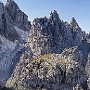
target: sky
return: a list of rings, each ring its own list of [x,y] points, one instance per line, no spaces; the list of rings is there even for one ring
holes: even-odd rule
[[[59,14],[60,19],[66,21],[70,22],[72,17],[75,17],[76,21],[78,22],[80,27],[81,27],[83,31],[90,32],[90,0],[14,0],[19,6],[21,10],[25,12],[28,16],[30,21],[33,21],[34,18],[38,18],[46,16],[49,17],[50,12],[54,10],[56,10]],[[2,2],[5,4],[6,0],[0,0]]]

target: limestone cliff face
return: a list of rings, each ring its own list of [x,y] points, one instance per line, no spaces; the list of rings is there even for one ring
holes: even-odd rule
[[[0,85],[3,84],[1,85],[5,84],[6,81],[10,76],[13,70],[19,59],[19,58],[23,52],[24,50],[25,52],[25,46],[23,45],[27,40],[30,29],[30,23],[29,23],[27,15],[19,9],[18,5],[12,0],[7,0],[7,2],[5,6],[4,4],[0,2]],[[22,18],[21,16],[22,13]],[[14,19],[15,17],[15,21]],[[15,15],[17,16],[14,16]]]
[[[15,27],[17,27],[21,29],[23,31],[30,31],[30,25],[31,27],[29,20],[28,22],[28,17],[25,13],[21,11],[16,3],[12,0],[7,0],[7,2],[5,6],[4,5],[4,4],[0,2],[0,35],[3,36],[9,40],[13,42],[16,40],[18,40],[22,39],[18,32],[19,32],[19,30],[17,31]]]
[[[38,18],[33,21],[32,27],[31,31],[32,30],[29,37],[30,37],[28,41],[29,42],[31,47],[32,47],[32,49],[34,52],[39,54],[40,56],[40,54],[51,53],[60,53],[65,49],[63,48],[68,48],[73,46],[77,46],[80,45],[81,41],[82,43],[83,36],[82,31],[78,24],[74,18],[72,18],[72,22],[71,20],[70,25],[68,22],[64,22],[60,20],[58,13],[54,10],[55,11],[50,13],[50,17],[49,18],[43,17],[45,18]]]
[[[5,8],[7,11],[12,20],[13,23],[17,26],[26,31],[29,31],[30,29],[30,21],[28,21],[28,17],[25,13],[21,11],[18,5],[12,0],[7,0],[7,2],[5,6]]]
[[[10,21],[12,21],[6,10],[5,11],[3,3],[0,2],[0,35],[4,36],[6,38],[11,41],[14,41],[19,39],[19,36],[14,28],[11,24]]]
[[[82,58],[78,57],[77,56],[77,52],[79,57],[80,56],[83,54],[76,49],[78,48],[70,48],[72,49],[64,50],[64,52],[60,54],[46,54],[39,57],[39,56],[35,58],[32,60],[29,59],[32,57],[30,57],[26,59],[25,60],[25,56],[22,58],[21,56],[22,61],[21,59],[20,61],[16,67],[12,75],[7,82],[6,86],[9,87],[14,87],[15,89],[16,90],[85,90],[84,85],[87,83],[85,83],[87,80],[87,76],[85,72],[85,70],[81,63]],[[20,63],[23,61],[24,65]],[[23,54],[25,55],[27,54]],[[28,63],[25,63],[26,62]],[[87,89],[87,86],[86,87]],[[79,88],[81,89],[78,89]]]

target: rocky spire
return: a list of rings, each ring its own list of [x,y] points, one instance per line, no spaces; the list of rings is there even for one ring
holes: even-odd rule
[[[15,6],[15,8],[19,9],[19,6],[12,0],[7,0],[6,6],[14,8],[13,7]]]
[[[14,0],[7,0],[7,2],[12,2]]]
[[[7,2],[5,6],[5,8],[11,18],[12,18],[14,25],[16,25],[20,28],[26,31],[30,29],[29,26],[30,28],[30,22],[28,21],[28,17],[25,13],[21,11],[18,5],[12,0],[7,0]]]
[[[75,22],[76,22],[75,18],[73,17],[72,16],[72,21]]]
[[[79,28],[79,26],[75,18],[73,16],[70,22],[71,26],[75,27],[78,26]]]
[[[52,10],[50,14],[50,19],[55,21],[59,20],[59,15],[55,9],[52,13]]]
[[[19,8],[17,4],[12,0],[7,0],[7,2],[5,6],[5,8],[9,14],[12,18],[14,21],[16,14],[17,10],[19,10]]]

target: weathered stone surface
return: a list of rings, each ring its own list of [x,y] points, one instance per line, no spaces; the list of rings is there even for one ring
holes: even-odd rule
[[[20,40],[21,38],[18,33],[15,29],[14,27],[16,27],[16,26],[20,28],[21,30],[26,31],[29,33],[31,25],[29,21],[28,22],[28,17],[25,13],[21,11],[16,3],[12,0],[7,0],[7,2],[5,6],[4,5],[4,4],[0,2],[0,35],[1,35],[8,39],[9,40],[14,42],[16,40]]]
[[[13,17],[11,16],[13,15],[15,14],[14,11],[18,9],[18,5],[12,0],[7,0],[7,3],[5,7],[4,4],[0,2],[0,85],[3,84],[1,85],[5,85],[6,81],[10,76],[13,71],[13,70],[19,59],[19,58],[24,51],[25,47],[23,44],[25,44],[27,40],[30,28],[29,25],[26,25],[26,22],[30,22],[28,21],[28,17],[25,16],[24,19],[25,22],[24,22],[27,28],[27,29],[22,27],[23,26],[25,25],[22,25],[19,29],[19,26],[16,24],[14,24],[14,19],[13,21],[14,15]],[[6,7],[8,6],[8,4],[10,8],[8,10],[7,9]],[[11,11],[12,13],[13,14],[11,15],[9,11],[8,11],[10,9]],[[17,23],[19,24],[21,22],[23,22],[21,21],[19,22]],[[21,27],[23,28],[21,30]],[[16,16],[19,17],[21,16]],[[22,12],[21,10],[20,12]],[[25,14],[24,12],[23,14]]]
[[[11,41],[13,41],[18,40],[19,36],[16,31],[13,27],[9,21],[11,21],[8,19],[12,19],[8,16],[6,9],[5,11],[4,6],[0,1],[0,35],[4,36],[6,38]]]
[[[30,58],[29,57],[29,61],[28,58],[25,60],[25,55],[24,58],[23,57],[22,61],[26,61],[28,60],[29,62],[25,65],[23,66],[21,63],[21,59],[9,80],[7,82],[6,86],[9,87],[13,87],[17,90],[43,90],[43,89],[47,90],[80,90],[76,88],[82,88],[82,89],[80,89],[81,90],[83,90],[83,88],[83,86],[77,86],[75,87],[75,85],[80,84],[78,85],[83,85],[85,81],[87,80],[87,76],[85,72],[84,68],[79,61],[79,59],[78,61],[76,56],[76,62],[73,58],[69,59],[71,56],[67,56],[67,54],[69,50],[66,50],[67,53],[63,54],[64,53],[60,54],[46,54],[42,56],[38,57],[34,58],[36,59],[30,60]],[[72,56],[73,56],[77,54],[73,52],[72,51]],[[18,70],[19,70],[21,71],[18,72]],[[18,76],[17,71],[19,74]],[[76,48],[71,49],[74,50],[74,49]],[[72,89],[74,88],[75,88],[76,89]],[[77,52],[78,54],[78,51]]]
[[[90,90],[90,52],[88,55],[88,60],[86,65],[86,69],[85,67],[87,73],[88,79],[87,80],[88,90]]]
[[[70,23],[61,21],[57,12],[56,13],[55,9],[53,13],[52,11],[49,18],[46,17],[42,18],[37,18],[33,21],[28,41],[25,45],[27,46],[25,47],[31,47],[31,51],[29,51],[33,53],[28,53],[28,56],[27,55],[28,50],[21,56],[20,60],[6,84],[7,87],[13,87],[17,90],[87,90],[89,86],[87,84],[87,80],[88,78],[87,73],[85,70],[85,66],[84,62],[87,62],[87,56],[89,52],[89,45],[88,41],[84,42],[85,40],[84,35],[81,29],[76,21],[74,17],[72,19]],[[25,58],[28,57],[29,56],[29,58]],[[88,47],[87,49],[85,48]],[[85,49],[85,53],[84,51]],[[33,56],[33,60],[32,58]]]
[[[88,55],[90,52],[90,40],[86,38],[84,39],[83,39],[81,44],[79,45],[78,49],[82,52],[83,56],[82,55],[83,60],[83,64],[85,67],[88,60]]]
[[[20,10],[18,5],[12,0],[7,0],[7,4],[6,2],[5,8],[12,19],[14,24],[22,29],[26,31],[29,31],[30,29],[31,24],[30,23],[28,20],[28,16],[23,12]]]
[[[45,18],[36,18],[33,22],[31,31],[28,42],[29,42],[29,44],[32,48],[33,52],[37,53],[38,55],[48,53],[61,53],[65,48],[69,48],[73,46],[77,46],[81,44],[79,43],[81,43],[83,38],[83,34],[81,29],[78,24],[74,18],[72,18],[72,20],[70,24],[68,22],[64,22],[60,20],[58,13],[54,10],[55,11],[50,13],[50,17],[49,18],[43,17]]]

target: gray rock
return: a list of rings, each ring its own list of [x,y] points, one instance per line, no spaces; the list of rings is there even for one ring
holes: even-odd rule
[[[17,18],[20,18],[21,13],[22,15],[22,12],[24,16],[24,20],[21,16],[21,20],[17,22],[15,22],[19,24],[16,24],[15,23],[13,19],[15,17],[11,15],[15,15],[15,11],[14,13],[15,9],[17,12],[19,8],[17,4],[12,0],[7,0],[7,3],[4,7],[4,4],[0,2],[0,73],[1,71],[0,76],[0,85],[3,84],[1,85],[5,85],[6,81],[10,76],[13,71],[13,70],[15,67],[20,57],[25,50],[24,51],[25,47],[23,44],[25,44],[27,40],[30,29],[30,27],[27,23],[29,22],[28,19],[27,15],[25,13],[20,10],[18,11],[20,11],[20,15],[18,15]],[[19,25],[20,27],[19,23],[21,22],[22,22],[23,19],[23,21],[24,23],[20,28]],[[23,28],[23,27],[25,23],[26,28]],[[12,11],[7,11],[10,9]],[[17,13],[19,14],[19,12]]]
[[[21,28],[22,29],[28,31],[30,30],[30,26],[31,26],[30,22],[28,21],[28,17],[25,13],[20,10],[18,5],[12,0],[7,0],[7,2],[5,6],[5,8],[12,19],[14,24]]]
[[[31,31],[28,42],[30,44],[28,45],[32,47],[32,51],[36,53],[37,53],[37,55],[48,53],[61,53],[65,48],[69,48],[73,46],[79,46],[82,41],[83,37],[82,31],[75,19],[73,18],[70,24],[68,22],[64,22],[60,20],[58,13],[54,10],[54,12],[51,12],[50,16],[49,18],[43,17],[45,18],[36,18],[33,22],[32,26]]]
[[[7,13],[7,12],[4,8],[4,6],[1,2],[0,4],[0,35],[4,36],[6,38],[11,41],[14,41],[19,39],[19,36],[9,21],[9,19],[11,19]]]
[[[49,90],[79,90],[79,89],[77,88],[81,88],[80,90],[83,90],[83,89],[83,87],[84,86],[78,86],[78,84],[81,85],[79,84],[84,85],[82,84],[87,80],[87,76],[85,72],[84,68],[81,64],[80,62],[76,61],[75,61],[72,59],[68,59],[69,55],[68,57],[67,54],[62,56],[62,54],[46,54],[44,55],[43,55],[32,60],[30,60],[31,58],[28,59],[28,58],[25,60],[25,55],[22,60],[23,61],[27,61],[28,60],[29,62],[23,66],[23,65],[19,63],[21,63],[21,59],[20,61],[16,67],[12,75],[9,79],[6,84],[7,87],[12,87],[16,89],[14,90],[44,90],[42,89]],[[18,74],[19,72],[19,76]],[[19,70],[21,71],[18,71]],[[77,89],[74,89],[75,88]]]

